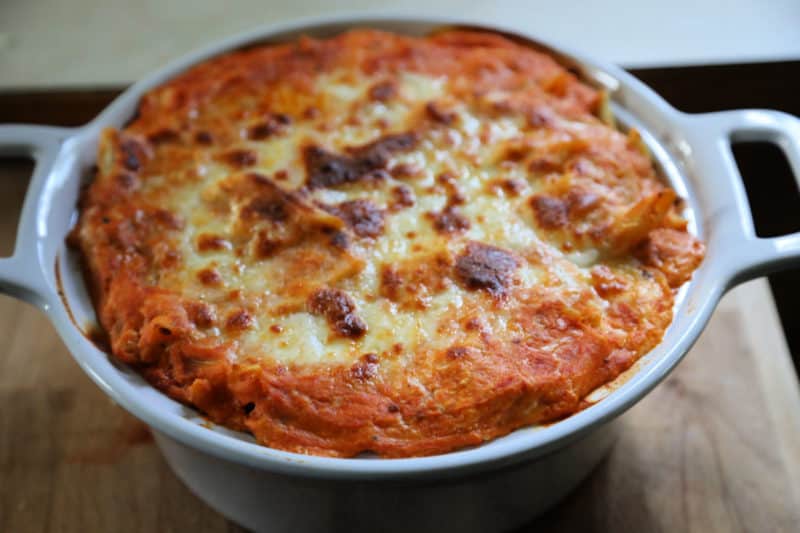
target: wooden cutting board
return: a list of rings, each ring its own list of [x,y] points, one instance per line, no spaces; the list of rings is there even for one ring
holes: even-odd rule
[[[630,531],[637,532],[676,531],[717,532],[742,531],[796,531],[800,522],[800,392],[767,284],[759,279],[728,293],[694,349],[667,380],[625,415],[622,434],[608,459],[564,502],[520,531]],[[115,405],[77,367],[44,315],[32,306],[0,296],[0,497],[0,532],[217,532],[242,530],[203,504],[176,479],[161,457],[146,427]],[[22,162],[0,162],[0,240],[7,255],[30,166]]]

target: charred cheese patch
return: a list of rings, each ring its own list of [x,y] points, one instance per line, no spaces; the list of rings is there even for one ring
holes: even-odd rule
[[[635,131],[624,134],[606,125],[603,96],[543,54],[493,34],[451,30],[422,39],[360,29],[326,40],[308,39],[234,52],[198,65],[143,97],[137,117],[124,130],[106,130],[100,139],[96,176],[81,202],[81,217],[72,238],[83,253],[101,322],[108,333],[114,355],[138,368],[156,387],[234,428],[250,431],[265,445],[307,453],[349,457],[369,450],[384,456],[427,455],[476,444],[526,425],[553,420],[577,411],[590,391],[612,380],[656,344],[671,321],[674,291],[690,277],[703,256],[703,245],[687,232],[673,191],[660,181]]]

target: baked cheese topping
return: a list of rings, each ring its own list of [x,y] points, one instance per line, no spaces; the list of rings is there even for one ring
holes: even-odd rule
[[[676,194],[660,181],[636,132],[621,133],[605,122],[604,98],[544,54],[492,34],[452,30],[421,39],[361,29],[328,39],[252,48],[209,60],[145,95],[137,117],[124,130],[105,130],[100,143],[96,177],[85,195],[72,241],[83,251],[100,318],[115,356],[138,367],[155,386],[203,411],[215,421],[250,431],[265,445],[308,453],[349,456],[368,451],[387,456],[425,455],[479,443],[522,426],[563,417],[579,409],[589,392],[613,379],[659,342],[672,317],[673,294],[702,260],[703,245],[687,232]]]

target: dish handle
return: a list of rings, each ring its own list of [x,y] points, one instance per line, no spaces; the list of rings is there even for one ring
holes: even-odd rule
[[[49,290],[38,258],[39,244],[46,235],[46,228],[37,228],[37,212],[42,189],[58,157],[62,144],[72,131],[66,128],[17,124],[2,124],[0,128],[0,158],[26,156],[34,159],[35,165],[22,208],[13,252],[10,257],[0,258],[0,292],[37,304],[43,303]]]
[[[761,238],[756,235],[744,185],[732,152],[731,142],[768,142],[780,146],[787,159],[800,188],[800,119],[787,113],[770,110],[748,109],[682,116],[689,146],[683,148],[691,151],[691,168],[698,177],[700,191],[705,205],[712,206],[708,213],[713,233],[709,237],[717,247],[714,253],[722,257],[719,263],[730,286],[783,269],[800,264],[800,232],[769,238]]]

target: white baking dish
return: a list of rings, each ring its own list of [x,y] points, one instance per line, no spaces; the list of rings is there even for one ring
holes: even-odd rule
[[[234,520],[257,531],[379,530],[384,531],[502,531],[531,518],[567,493],[596,465],[613,444],[614,420],[662,380],[696,341],[721,295],[734,284],[784,266],[800,263],[800,234],[766,239],[755,236],[746,197],[730,148],[731,140],[763,140],[781,145],[796,175],[800,175],[800,119],[776,111],[746,110],[700,115],[681,114],[626,72],[548,43],[540,43],[580,72],[585,80],[608,89],[619,122],[639,129],[665,176],[685,199],[692,228],[707,244],[707,257],[679,298],[675,319],[660,345],[644,358],[637,371],[599,403],[560,422],[544,427],[523,429],[479,447],[431,457],[396,459],[311,457],[275,450],[255,444],[250,436],[206,424],[195,412],[173,401],[149,386],[139,375],[96,348],[80,330],[95,316],[74,257],[63,241],[74,219],[79,188],[95,158],[98,134],[104,126],[122,127],[133,115],[142,94],[194,64],[214,55],[258,42],[287,40],[302,34],[325,37],[353,27],[371,27],[418,35],[462,21],[427,18],[423,20],[375,16],[327,18],[280,24],[234,37],[181,59],[129,88],[90,124],[73,129],[18,125],[0,125],[0,154],[30,154],[37,162],[22,213],[15,252],[10,258],[0,260],[0,289],[40,307],[50,318],[77,362],[110,397],[150,426],[170,465],[198,496]]]

